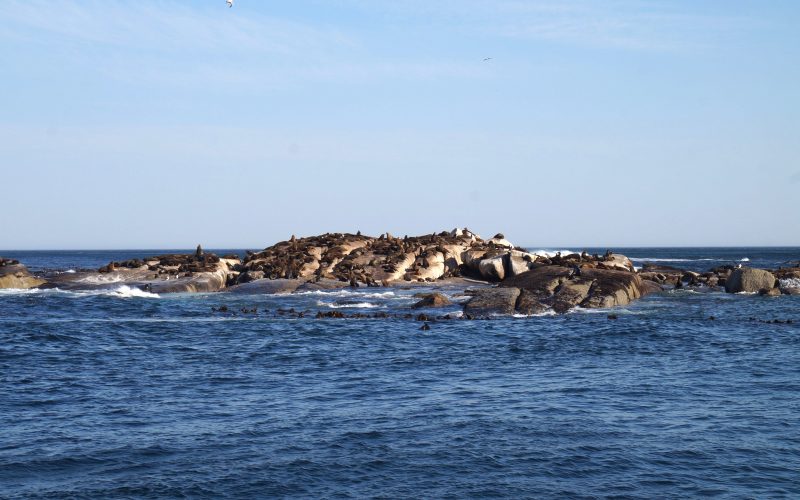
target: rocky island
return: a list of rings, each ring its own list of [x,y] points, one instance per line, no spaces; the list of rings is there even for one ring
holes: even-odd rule
[[[800,267],[789,267],[771,271],[731,265],[717,267],[702,273],[648,264],[637,270],[626,256],[607,251],[602,255],[583,253],[562,254],[533,253],[514,245],[500,233],[486,240],[467,229],[456,228],[451,231],[419,236],[397,237],[387,233],[376,237],[349,233],[333,233],[301,238],[293,237],[257,252],[248,252],[244,259],[236,255],[219,256],[206,252],[199,246],[194,254],[168,254],[110,263],[98,269],[51,276],[33,276],[20,262],[0,258],[0,288],[57,288],[65,290],[93,290],[125,285],[153,293],[209,293],[284,294],[316,290],[369,287],[460,287],[469,298],[464,304],[464,316],[477,318],[498,315],[534,315],[549,312],[561,314],[575,308],[608,308],[625,305],[649,294],[677,288],[723,289],[730,293],[759,293],[763,295],[799,294],[800,288],[794,285],[800,277]],[[421,294],[417,308],[435,308],[450,303],[446,297],[435,293]]]

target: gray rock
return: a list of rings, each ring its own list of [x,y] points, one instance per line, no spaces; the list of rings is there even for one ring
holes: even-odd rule
[[[526,290],[522,290],[517,300],[516,307],[517,313],[524,315],[531,315],[540,314],[548,310],[550,308],[539,301],[536,295]]]
[[[465,313],[477,317],[483,317],[495,315],[510,315],[515,313],[517,300],[520,294],[520,288],[503,287],[501,288],[492,288],[475,290],[472,298],[465,306]]]
[[[776,277],[768,271],[762,269],[746,268],[740,268],[733,271],[726,281],[725,286],[726,292],[731,293],[738,293],[742,292],[749,293],[756,293],[763,289],[770,289],[775,288],[776,281]]]
[[[267,279],[262,279],[246,283],[236,285],[225,289],[225,292],[241,294],[282,294],[291,293],[297,290],[306,281],[298,279],[277,279],[273,280]]]

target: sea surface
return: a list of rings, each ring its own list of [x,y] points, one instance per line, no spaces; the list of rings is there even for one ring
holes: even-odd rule
[[[685,290],[664,292],[615,310],[576,311],[562,316],[432,321],[427,332],[414,319],[404,319],[420,289],[358,289],[283,296],[216,294],[157,295],[121,287],[98,292],[0,290],[0,498],[461,498],[474,497],[535,498],[800,498],[800,297],[765,297]],[[618,248],[639,266],[651,262],[696,270],[732,263],[774,268],[800,259],[800,248]],[[40,272],[66,272],[165,251],[1,252]],[[390,319],[314,319],[317,311],[399,314]],[[459,313],[460,291],[448,290],[457,305],[429,314]],[[285,312],[308,311],[304,319]]]

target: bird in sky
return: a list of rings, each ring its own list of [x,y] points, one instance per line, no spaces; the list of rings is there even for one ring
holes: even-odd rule
[[[234,0],[226,0],[226,3],[229,8],[231,8],[233,5]]]
[[[487,57],[483,59],[483,63],[484,62],[494,59],[491,57]],[[233,0],[229,0],[231,1]]]

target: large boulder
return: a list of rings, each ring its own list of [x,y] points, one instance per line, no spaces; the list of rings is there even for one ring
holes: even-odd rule
[[[763,289],[771,289],[776,287],[776,277],[770,272],[762,269],[748,268],[740,268],[734,270],[727,279],[725,285],[726,292],[731,293],[756,293]]]
[[[599,262],[597,266],[604,269],[617,270],[635,272],[633,264],[628,257],[620,254],[608,254],[603,261]]]
[[[505,259],[505,255],[499,255],[497,256],[481,260],[478,266],[481,277],[489,281],[502,281],[505,277],[505,267],[504,263]]]
[[[582,277],[594,280],[588,297],[579,306],[586,308],[605,308],[626,305],[633,301],[646,295],[655,289],[646,284],[637,274],[625,271],[594,269],[588,269],[582,272]]]
[[[560,285],[552,297],[551,301],[553,310],[558,313],[564,313],[573,308],[581,304],[588,297],[594,283],[594,280],[583,278],[577,278],[577,279],[565,281]]]
[[[475,317],[485,317],[495,315],[509,315],[515,313],[517,300],[520,295],[520,289],[516,288],[502,287],[504,288],[494,288],[478,289],[473,292],[473,296],[465,306],[465,314]]]
[[[16,261],[0,258],[0,285],[0,289],[29,289],[45,284],[44,280],[32,276],[26,267]]]
[[[521,289],[516,305],[516,310],[518,314],[529,316],[544,313],[550,308],[539,301],[537,296],[528,290]]]
[[[577,306],[585,308],[603,308],[625,305],[647,294],[661,289],[656,283],[643,281],[635,272],[609,269],[583,268],[578,269],[561,266],[542,266],[505,280],[500,286],[520,288],[530,293],[532,298],[542,304],[549,305],[558,313],[563,313]]]

